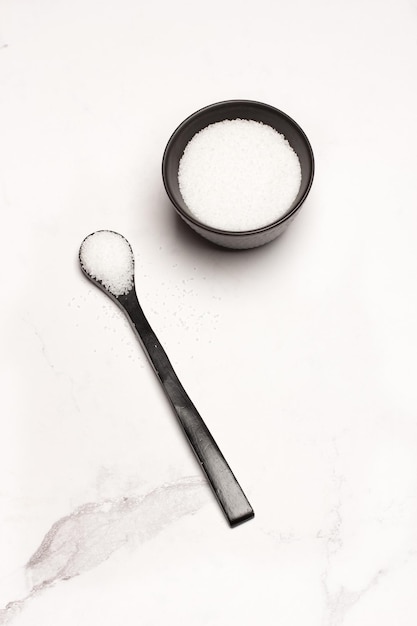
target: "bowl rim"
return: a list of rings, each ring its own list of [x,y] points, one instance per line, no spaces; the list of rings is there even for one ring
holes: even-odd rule
[[[172,204],[183,219],[208,232],[231,237],[242,237],[260,234],[276,228],[292,217],[301,207],[310,191],[313,182],[315,171],[315,161],[313,151],[309,139],[303,130],[297,122],[287,114],[281,110],[271,105],[259,101],[247,99],[231,99],[217,102],[207,105],[197,110],[184,119],[177,127],[171,135],[167,143],[163,154],[162,163],[162,177],[165,190]],[[176,201],[171,191],[166,174],[166,170],[167,156],[173,143],[187,125],[202,114],[211,109],[220,109],[227,106],[240,104],[245,105],[254,105],[266,109],[287,119],[288,122],[293,125],[302,137],[306,144],[311,162],[311,172],[307,186],[303,194],[296,205],[272,223],[251,230],[239,231],[224,230],[209,226],[203,223],[185,211]]]

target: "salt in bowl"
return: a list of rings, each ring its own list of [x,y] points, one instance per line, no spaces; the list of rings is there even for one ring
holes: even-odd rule
[[[168,196],[178,214],[189,226],[203,237],[220,246],[237,249],[253,248],[268,243],[280,235],[289,225],[300,210],[310,190],[314,175],[314,157],[310,143],[305,133],[295,121],[283,112],[267,104],[248,100],[229,100],[210,105],[192,114],[179,125],[170,138],[164,152],[162,164],[162,172],[163,182]],[[193,137],[208,126],[226,120],[251,120],[268,125],[284,136],[298,156],[301,169],[301,182],[297,195],[284,214],[271,222],[250,230],[225,230],[208,225],[196,217],[186,204],[180,190],[178,175],[179,165],[185,149]]]

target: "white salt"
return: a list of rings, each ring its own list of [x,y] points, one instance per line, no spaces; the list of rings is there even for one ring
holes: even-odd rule
[[[273,223],[288,211],[296,197],[301,183],[301,169],[298,157],[286,138],[270,126],[253,120],[233,119],[211,124],[194,135],[186,147],[179,164],[178,177],[180,192],[191,214],[203,224],[222,230],[239,231],[253,230]]]
[[[83,242],[80,249],[80,261],[83,268],[88,275],[102,284],[110,293],[116,297],[127,293],[132,289],[134,280],[134,258],[129,242],[121,235],[112,231],[102,230],[89,235]]]

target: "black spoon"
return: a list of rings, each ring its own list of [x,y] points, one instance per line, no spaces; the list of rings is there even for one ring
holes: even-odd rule
[[[136,294],[134,280],[134,256],[129,242],[121,235],[113,231],[101,230],[93,233],[84,239],[80,247],[79,258],[82,270],[89,279],[117,303],[125,312],[167,395],[192,448],[207,477],[216,496],[231,526],[235,526],[254,517],[254,512],[245,495],[207,427],[180,382],[164,350],[143,313]]]

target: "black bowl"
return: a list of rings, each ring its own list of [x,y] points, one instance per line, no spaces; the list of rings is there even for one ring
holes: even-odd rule
[[[170,138],[164,152],[162,164],[162,173],[164,185],[169,198],[181,218],[192,228],[202,236],[218,245],[238,249],[250,248],[262,245],[273,240],[285,230],[298,213],[310,190],[314,175],[314,157],[308,138],[298,124],[283,112],[267,104],[248,100],[229,100],[210,105],[194,113],[179,125]],[[256,229],[247,231],[226,231],[210,227],[197,220],[191,213],[185,203],[180,192],[178,180],[178,167],[185,148],[194,135],[208,125],[228,119],[238,119],[236,118],[253,120],[265,123],[284,135],[299,157],[302,179],[299,191],[289,210],[281,217],[272,223]]]

